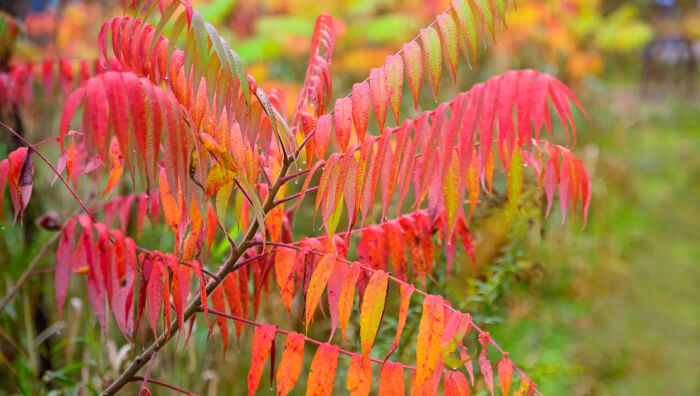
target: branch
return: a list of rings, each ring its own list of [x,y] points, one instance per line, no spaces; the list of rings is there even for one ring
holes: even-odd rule
[[[208,309],[208,313],[225,318],[243,323],[249,325],[257,327],[261,325],[260,323],[236,316],[217,311],[212,309]],[[351,356],[359,355],[336,346],[339,352],[346,355]],[[321,345],[324,343],[315,339],[305,336],[305,341],[310,342],[317,345]],[[275,331],[280,334],[289,335],[291,331],[276,328]],[[382,364],[386,363],[382,360],[369,357],[369,360],[376,363]],[[400,364],[404,369],[413,370],[415,371],[415,366]],[[203,312],[203,309],[200,309],[200,312]]]
[[[148,361],[151,355],[155,352],[159,351],[177,332],[179,328],[177,320],[173,320],[168,329],[163,330],[158,338],[133,360],[126,370],[121,373],[117,379],[102,392],[102,396],[114,395],[127,384]],[[258,230],[258,222],[253,222],[250,226],[243,240],[238,247],[232,254],[230,259],[226,261],[217,274],[220,279],[213,279],[207,284],[206,291],[207,295],[213,292],[215,289],[227,275],[242,267],[245,264],[237,263],[245,251],[252,246],[252,240]],[[288,157],[283,162],[279,175],[267,196],[266,200],[263,206],[263,213],[266,215],[274,206],[275,197],[284,183],[282,180],[287,173],[293,161],[293,157]],[[188,306],[184,314],[184,321],[187,321],[199,311],[201,305],[201,301],[199,297],[195,296]]]

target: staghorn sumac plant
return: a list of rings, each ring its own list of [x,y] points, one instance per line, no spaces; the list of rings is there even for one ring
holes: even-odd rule
[[[554,118],[560,120],[567,141],[575,145],[576,135],[571,103],[583,111],[575,96],[555,77],[532,70],[510,71],[489,79],[412,118],[401,118],[400,108],[406,87],[418,111],[418,96],[426,84],[437,100],[444,67],[455,84],[460,52],[475,68],[478,46],[503,23],[507,4],[504,0],[456,0],[427,27],[332,105],[331,62],[335,38],[333,18],[325,13],[316,20],[304,83],[291,115],[279,91],[264,92],[246,72],[238,55],[187,1],[134,1],[128,14],[106,21],[99,33],[100,57],[92,74],[89,62],[78,62],[81,78],[75,82],[70,64],[60,62],[62,87],[78,86],[65,100],[57,141],[62,151],[55,172],[85,211],[63,224],[55,255],[55,294],[61,317],[71,274],[85,274],[89,304],[105,334],[109,315],[130,343],[143,343],[143,349],[102,391],[111,396],[134,380],[163,385],[149,376],[156,353],[201,317],[209,328],[218,327],[224,350],[228,347],[230,327],[240,336],[244,326],[254,326],[248,393],[256,393],[266,360],[276,366],[277,395],[288,395],[301,376],[306,342],[318,345],[306,381],[307,395],[331,394],[340,354],[350,356],[345,386],[354,394],[368,394],[375,381],[380,395],[404,394],[407,381],[413,394],[436,394],[442,381],[445,395],[466,395],[474,384],[475,364],[491,394],[497,386],[507,395],[514,372],[520,379],[519,395],[539,394],[537,387],[469,313],[457,311],[443,296],[426,293],[426,284],[444,252],[448,273],[458,248],[473,256],[474,246],[468,223],[482,193],[491,193],[498,168],[505,172],[508,219],[517,212],[526,168],[532,169],[545,196],[548,214],[558,192],[561,214],[580,213],[585,226],[592,185],[583,164],[568,148],[553,143]],[[33,144],[26,145],[0,163],[0,185],[8,181],[16,218],[30,200]],[[280,301],[290,313],[294,297],[303,296],[304,335],[256,320],[262,301]],[[170,251],[152,251],[138,244],[138,235],[146,217],[162,217],[174,241]],[[313,212],[323,226],[323,235],[293,235],[292,222],[302,202],[314,195]],[[131,179],[131,193],[87,206],[72,189],[81,184],[103,198],[117,191],[126,170]],[[386,356],[373,356],[372,349],[386,315],[396,316],[396,335]],[[327,342],[308,335],[325,300],[331,324]],[[422,307],[416,335],[401,337],[412,302]],[[231,253],[223,263],[211,260],[214,240],[227,240]],[[415,345],[415,362],[391,361],[395,351],[407,343]],[[348,338],[348,322],[359,315],[359,349]],[[394,293],[399,300],[399,312],[385,312],[387,298]],[[275,363],[275,338],[286,336],[282,357]],[[108,168],[106,181],[78,176]],[[150,326],[154,340],[146,343],[136,332]],[[128,220],[133,212],[138,222],[136,235],[129,235]],[[476,333],[477,345],[466,346],[465,336]],[[489,349],[502,355],[496,362],[488,358]],[[243,232],[224,232],[233,224]],[[105,214],[104,222],[97,222],[96,212]],[[7,80],[16,87],[26,80]],[[120,226],[110,228],[116,215]]]

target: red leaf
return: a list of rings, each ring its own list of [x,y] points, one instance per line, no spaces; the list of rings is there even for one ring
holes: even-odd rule
[[[338,99],[335,103],[333,119],[334,119],[334,126],[337,140],[341,151],[346,151],[349,143],[353,120],[352,117],[352,102],[351,98],[346,97]]]
[[[204,316],[208,327],[211,334],[211,326],[208,319],[208,310],[206,288],[206,283],[203,274],[201,265],[198,261],[194,260],[190,262],[195,275],[200,279],[200,298],[202,307],[204,312]]]
[[[378,392],[378,396],[403,396],[405,391],[405,386],[403,372],[403,368],[400,363],[386,362],[382,367],[380,377],[380,383]]]
[[[264,365],[270,353],[277,328],[274,326],[266,324],[262,324],[256,328],[253,337],[251,355],[252,353],[251,363],[247,379],[248,381],[248,394],[251,395],[255,394],[264,368]]]
[[[483,376],[489,390],[492,396],[494,395],[493,371],[491,363],[487,357],[487,342],[480,336],[480,340],[479,340],[482,344],[482,349],[479,355],[478,360],[479,365]]]
[[[228,330],[228,322],[227,318],[217,315],[216,315],[215,319],[220,332],[224,348],[223,351],[224,357],[228,346],[229,341]],[[217,311],[221,312],[225,312],[226,310],[224,299],[223,287],[219,285],[211,294],[213,308]]]
[[[400,305],[398,317],[397,322],[397,329],[394,342],[392,348],[398,347],[401,337],[403,329],[405,325],[408,313],[410,303],[410,299],[415,289],[413,285],[409,284],[402,284],[400,288]],[[389,355],[388,353],[387,359]]]
[[[318,118],[316,125],[316,131],[313,136],[314,142],[314,146],[316,150],[316,157],[319,159],[324,159],[326,155],[332,127],[333,117],[330,115],[324,115]]]
[[[331,320],[331,333],[329,340],[333,338],[334,333],[337,327],[339,320],[339,305],[341,296],[346,280],[348,272],[348,268],[347,264],[336,260],[327,285],[327,296]]]
[[[407,281],[407,255],[405,247],[406,243],[403,230],[397,221],[390,221],[382,224],[382,229],[385,233],[389,249],[389,253],[391,260],[395,276],[403,281]]]
[[[385,80],[389,105],[395,118],[396,123],[399,124],[399,113],[403,90],[404,66],[401,57],[398,55],[391,55],[386,58],[386,62],[384,67],[386,82]]]
[[[388,94],[386,86],[386,78],[384,68],[375,68],[371,69],[369,77],[369,89],[370,98],[373,110],[375,114],[380,130],[383,130],[385,121],[388,101]]]
[[[240,317],[244,317],[244,314],[236,272],[234,272],[226,276],[223,281],[224,292],[226,296],[231,314]],[[242,328],[242,323],[238,321],[235,321],[236,330],[238,339],[240,339],[240,335]]]
[[[337,347],[327,343],[320,345],[313,359],[308,377],[307,383],[306,396],[327,396],[331,395],[333,388],[339,351]]]
[[[456,371],[449,371],[445,373],[444,394],[446,396],[469,396],[469,390],[466,378],[462,372]]]
[[[506,354],[501,360],[498,365],[498,374],[503,395],[508,395],[509,390],[513,373],[513,365],[511,361]]]
[[[370,92],[369,83],[365,81],[361,83],[357,83],[353,85],[352,94],[352,116],[353,122],[358,138],[358,142],[363,142],[365,135],[369,116]]]
[[[150,325],[151,325],[154,335],[157,339],[157,324],[160,313],[161,306],[163,305],[163,292],[164,268],[159,257],[154,260],[153,267],[148,282],[147,290],[148,296],[148,305]],[[166,306],[166,310],[170,308]]]
[[[61,320],[70,279],[72,252],[74,241],[74,234],[75,220],[71,219],[66,224],[63,229],[60,241],[56,251],[55,259],[56,263],[55,268],[55,294],[57,303],[59,320]],[[4,186],[4,182],[0,174],[0,186]],[[4,160],[0,165],[1,170],[3,163],[8,163]],[[0,199],[3,197],[0,192]]]
[[[304,351],[304,347],[305,337],[301,334],[292,332],[287,335],[285,346],[277,372],[276,378],[277,384],[277,396],[286,396],[294,387],[302,370]]]
[[[421,58],[422,54],[420,46],[416,41],[411,41],[404,44],[402,48],[402,55],[405,63],[407,83],[408,83],[414,101],[414,105],[417,110],[418,107],[418,99],[422,83],[423,73],[423,64]]]

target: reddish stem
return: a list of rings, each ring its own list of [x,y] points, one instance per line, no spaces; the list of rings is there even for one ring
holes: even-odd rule
[[[94,215],[90,212],[83,202],[77,195],[68,183],[46,157],[42,153],[37,150],[35,146],[29,142],[22,136],[10,127],[4,123],[0,121],[0,125],[4,127],[8,130],[13,134],[26,145],[42,159],[51,169],[67,188],[74,198],[79,204],[85,213],[90,217],[93,222],[96,222]]]

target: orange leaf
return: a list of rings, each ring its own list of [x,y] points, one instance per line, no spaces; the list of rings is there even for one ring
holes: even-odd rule
[[[213,308],[217,311],[221,312],[225,312],[226,307],[225,306],[224,298],[223,287],[217,287],[211,294]],[[224,355],[226,351],[228,346],[228,322],[227,318],[217,315],[216,316],[216,321],[220,331],[224,348]]]
[[[336,258],[336,254],[326,254],[320,261],[313,273],[307,291],[305,309],[306,330],[308,333],[308,327],[313,317],[313,315],[328,281]]]
[[[402,364],[387,361],[382,367],[380,377],[380,383],[378,392],[378,396],[404,396],[405,387]]]
[[[280,288],[280,293],[283,303],[289,312],[291,308],[291,304],[294,294],[295,279],[294,277],[293,268],[296,256],[296,250],[287,248],[277,248],[275,255],[274,262],[275,276]]]
[[[312,361],[307,383],[306,396],[326,396],[331,395],[333,388],[339,352],[337,347],[328,343],[320,345]]]
[[[253,338],[252,345],[252,357],[248,377],[248,394],[251,395],[255,394],[257,388],[262,374],[264,365],[269,355],[277,328],[273,325],[263,324],[256,328]]]
[[[417,337],[416,358],[416,386],[422,385],[428,378],[436,366],[441,353],[440,344],[441,337],[444,326],[443,300],[441,296],[428,295],[424,301],[422,314]]]
[[[504,356],[498,365],[498,372],[502,393],[503,395],[507,395],[510,387],[513,373],[513,366],[512,361],[507,357],[509,356]]]
[[[124,161],[118,141],[116,137],[113,137],[110,144],[110,148],[109,153],[112,164],[109,174],[107,185],[105,189],[102,194],[102,198],[108,193],[109,193],[119,180],[123,174],[124,166]]]
[[[286,396],[293,388],[297,380],[302,369],[305,337],[301,334],[293,332],[288,334],[285,344],[285,349],[282,355],[279,367],[276,374],[277,388],[277,396]]]
[[[343,342],[345,346],[345,334],[347,325],[349,321],[354,300],[355,290],[356,286],[361,270],[359,263],[354,263],[350,266],[339,300],[339,320],[341,328]]]
[[[384,310],[388,281],[388,273],[381,271],[373,273],[370,279],[364,295],[361,308],[360,327],[361,348],[363,357],[367,357],[374,343]]]
[[[347,389],[351,391],[351,396],[369,395],[371,386],[372,374],[371,362],[369,359],[365,359],[360,355],[353,355],[347,375],[346,383]]]
[[[466,378],[462,372],[456,371],[449,371],[445,373],[444,390],[444,396],[469,396],[469,390]]]
[[[401,338],[402,332],[406,322],[410,301],[410,299],[415,289],[414,285],[408,284],[402,284],[400,290],[400,309],[398,317],[397,326],[397,330],[394,342],[386,358],[397,348]]]

